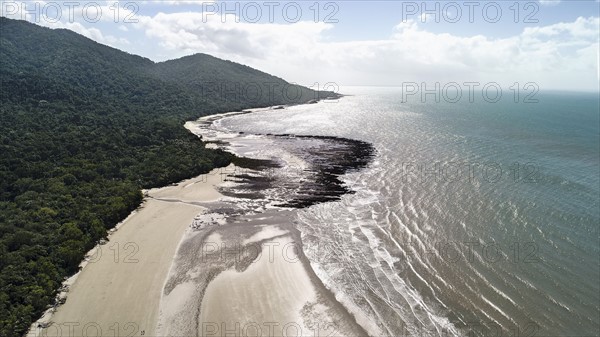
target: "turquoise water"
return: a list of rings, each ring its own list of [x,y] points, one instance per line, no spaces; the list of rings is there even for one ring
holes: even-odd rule
[[[394,88],[354,88],[342,90],[352,95],[338,101],[238,116],[222,121],[228,129],[250,133],[283,133],[339,136],[369,141],[377,150],[377,157],[368,169],[347,175],[344,179],[357,192],[337,202],[321,204],[299,211],[297,220],[306,253],[318,275],[365,328],[374,335],[454,335],[521,336],[600,336],[600,252],[599,248],[600,200],[600,121],[598,94],[543,92],[537,94],[538,103],[515,103],[509,99],[494,103],[482,101],[452,103],[431,101],[402,103],[401,90]]]

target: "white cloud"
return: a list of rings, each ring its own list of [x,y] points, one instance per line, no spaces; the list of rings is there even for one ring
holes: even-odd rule
[[[230,18],[223,23],[220,16],[205,16],[200,13],[190,12],[170,14],[160,13],[153,17],[140,17],[140,23],[137,27],[143,29],[148,37],[158,40],[162,46],[176,53],[205,52],[228,58],[241,58],[268,59],[275,53],[280,57],[289,57],[303,53],[305,57],[310,57],[311,50],[297,49],[306,46],[317,45],[322,32],[332,26],[323,23],[301,22],[293,24],[261,24],[239,23]]]
[[[28,3],[22,2],[11,2],[6,4],[2,7],[4,11],[2,14],[10,18],[30,21],[45,27],[69,29],[84,36],[104,44],[117,48],[125,48],[131,43],[125,38],[121,38],[108,34],[103,34],[100,29],[93,27],[85,27],[94,25],[98,22],[111,23],[126,22],[136,14],[128,8],[121,6],[115,6],[115,1],[108,1],[76,2],[66,3],[62,5],[56,2],[42,1],[33,1]],[[122,24],[117,29],[127,32],[128,28]],[[91,4],[88,10],[84,10],[86,4]]]
[[[562,0],[539,0],[539,2],[541,5],[548,6],[554,6],[558,5],[561,1]]]
[[[95,28],[88,28],[77,22],[71,23],[68,22],[64,23],[59,22],[44,25],[53,28],[62,28],[71,30],[97,42],[111,46],[117,48],[122,48],[130,44],[128,40],[124,38],[118,38],[114,36],[110,35],[106,35],[102,33],[99,29]]]
[[[216,2],[217,1],[212,1],[192,0],[166,0],[161,2],[164,4],[169,5],[197,5],[201,6],[204,4],[215,4]]]
[[[176,5],[174,6],[183,5],[196,5],[201,6],[204,4],[213,4],[217,2],[214,0],[206,0],[208,1],[200,0],[152,0],[150,1],[142,1],[139,3],[144,5],[150,3],[154,4],[169,5]]]
[[[581,18],[573,21],[544,26],[527,28],[520,34],[505,38],[491,38],[481,35],[462,37],[449,34],[429,32],[412,20],[397,24],[388,39],[364,41],[328,42],[325,33],[334,26],[322,23],[300,22],[293,24],[259,24],[237,23],[231,20],[223,24],[218,16],[203,17],[201,13],[160,13],[152,17],[143,17],[138,26],[151,40],[156,40],[171,58],[201,52],[244,63],[287,79],[309,85],[315,82],[335,82],[343,84],[396,85],[406,81],[474,81],[537,82],[541,88],[571,87],[576,89],[597,87],[597,54],[599,18]]]
[[[230,15],[224,24],[220,15],[204,15],[198,12],[158,13],[152,16],[136,15],[138,22],[124,25],[121,19],[132,14],[123,10],[119,15],[120,20],[107,35],[100,30],[113,24],[108,20],[92,29],[80,24],[57,23],[47,26],[68,28],[100,42],[157,60],[171,59],[195,53],[205,53],[246,64],[289,80],[307,85],[329,82],[356,85],[398,85],[408,81],[422,82],[443,81],[448,82],[474,81],[537,82],[542,89],[598,89],[598,34],[600,23],[599,17],[579,18],[571,22],[561,22],[550,25],[525,28],[520,34],[503,38],[492,38],[477,34],[465,37],[444,33],[434,33],[427,30],[427,26],[411,19],[390,28],[390,34],[386,39],[332,42],[327,37],[334,25],[320,22],[302,21],[292,24],[264,23],[256,24],[237,22]],[[135,44],[114,36],[124,30]],[[140,44],[140,33],[144,47]]]

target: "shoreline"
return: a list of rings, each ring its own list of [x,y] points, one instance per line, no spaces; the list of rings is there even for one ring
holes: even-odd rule
[[[242,267],[227,261],[227,268],[211,271],[199,294],[192,294],[199,289],[188,286],[179,289],[177,296],[167,296],[170,279],[177,270],[177,259],[187,240],[199,234],[190,226],[201,213],[211,210],[205,203],[217,202],[223,196],[217,190],[227,177],[235,176],[237,167],[232,164],[226,168],[218,168],[208,173],[167,186],[144,191],[145,198],[142,204],[110,232],[107,243],[96,246],[88,255],[93,255],[97,249],[101,252],[99,259],[91,263],[86,260],[82,261],[82,269],[65,282],[67,301],[58,307],[49,309],[39,320],[33,323],[27,336],[63,336],[66,330],[71,335],[96,334],[100,336],[136,335],[157,336],[174,334],[162,320],[172,314],[164,307],[185,307],[184,302],[193,299],[200,300],[198,305],[204,307],[214,300],[220,289],[228,289],[226,279],[242,279],[248,286],[248,274],[264,275],[253,279],[262,280],[263,288],[239,287],[235,303],[247,303],[247,289],[253,289],[266,296],[273,292],[277,295],[298,293],[305,294],[304,302],[297,301],[293,308],[281,304],[272,306],[268,300],[262,308],[254,307],[253,311],[258,313],[250,319],[262,318],[264,323],[275,320],[294,320],[282,324],[304,322],[300,326],[311,335],[331,335],[332,331],[324,328],[334,326],[335,332],[347,335],[368,335],[358,323],[356,317],[336,299],[336,295],[320,281],[303,251],[300,232],[291,224],[280,225],[276,223],[265,224],[255,223],[251,226],[255,232],[246,232],[247,239],[259,234],[263,227],[284,229],[285,234],[263,237],[260,241],[261,245],[267,243],[294,244],[299,263],[291,267],[280,259],[266,264],[250,257]],[[221,315],[206,316],[206,310],[197,310],[202,315],[196,319],[196,334],[206,318],[224,323],[238,314],[221,305]],[[210,121],[239,114],[275,109],[271,107],[218,114],[206,116]],[[282,277],[293,283],[298,279],[305,279],[303,285],[292,287],[280,285],[275,291],[273,281]],[[218,235],[222,227],[216,226],[199,235],[201,243]],[[184,126],[198,137],[191,126],[189,121]],[[320,331],[315,331],[307,325],[316,323]],[[300,138],[333,138],[314,136],[296,136]],[[242,227],[233,223],[233,231]],[[215,311],[213,303],[210,312]]]
[[[144,191],[145,197],[139,208],[135,210],[123,221],[111,230],[106,243],[97,245],[86,256],[92,256],[82,262],[80,271],[68,279],[63,285],[65,302],[46,311],[42,317],[32,324],[27,336],[55,336],[96,334],[100,336],[141,335],[153,336],[157,319],[162,290],[181,240],[196,216],[206,210],[199,203],[216,201],[221,196],[216,187],[224,181],[223,174],[224,168],[216,168],[209,173],[182,181],[176,184]],[[229,166],[228,171],[234,170]]]
[[[82,274],[95,273],[87,271],[89,265],[95,263],[101,258],[103,249],[111,253],[109,244],[111,239],[121,239],[122,234],[116,235],[123,226],[141,211],[151,204],[151,200],[157,200],[165,195],[160,191],[168,191],[174,187],[187,186],[190,181],[201,180],[206,183],[206,177],[219,177],[217,182],[213,179],[210,189],[203,189],[204,193],[210,194],[212,198],[202,198],[198,201],[213,201],[222,196],[216,189],[218,181],[222,184],[227,177],[220,177],[224,172],[235,173],[235,165],[230,163],[229,169],[225,167],[213,169],[208,173],[186,179],[176,183],[154,188],[141,190],[144,196],[142,203],[124,219],[108,230],[106,239],[102,240],[86,253],[79,265],[79,269],[75,274],[65,277],[55,297],[55,301],[48,305],[47,309],[32,323],[24,336],[29,337],[50,336],[62,336],[62,328],[51,328],[56,324],[55,319],[64,309],[60,310],[66,305],[69,295],[73,293],[72,288],[77,284]],[[272,107],[251,108],[238,111],[210,114],[204,117],[213,117],[222,118],[222,116],[232,114],[249,113],[262,110],[271,110],[278,106],[270,106]],[[79,325],[81,320],[71,321],[64,327],[72,334],[71,322]],[[179,238],[172,260],[174,260],[180,241],[184,239],[184,231]],[[88,325],[96,328],[96,321],[89,321],[80,325]],[[185,122],[183,127],[195,135],[193,131],[185,126],[190,122],[194,122],[198,119]],[[149,194],[154,191],[162,195],[158,199]],[[213,144],[204,141],[206,147],[210,148]],[[168,271],[164,278],[163,287],[169,273]],[[131,245],[127,248],[133,247],[133,251],[136,247]],[[168,263],[170,271],[172,263]],[[130,326],[131,322],[124,323]],[[136,236],[130,236],[133,240]],[[157,326],[155,323],[152,330]],[[52,335],[53,330],[56,334]]]
[[[305,202],[303,206],[290,204],[262,211],[227,216],[227,225],[214,228],[209,231],[188,232],[182,240],[162,296],[161,310],[157,331],[160,336],[184,336],[201,334],[216,335],[269,335],[296,335],[300,331],[301,335],[326,336],[332,335],[359,336],[368,335],[355,316],[337,300],[335,293],[326,287],[316,274],[303,250],[301,234],[292,222],[296,209],[310,206],[313,202]],[[203,128],[220,119],[242,114],[271,109],[260,109],[252,111],[231,112],[208,116],[201,120],[186,123],[186,127],[209,143],[219,144],[226,150],[230,145],[230,136],[243,135],[232,130],[225,131],[225,137],[222,142],[213,136],[215,129]],[[263,135],[279,139],[288,138],[337,142],[341,144],[353,143],[357,148],[350,147],[352,154],[362,146],[367,149],[362,158],[366,162],[370,161],[372,153],[370,145],[363,142],[335,137],[280,135]],[[333,165],[325,170],[343,174],[339,166]],[[222,192],[242,202],[233,191]],[[213,210],[217,213],[222,212],[227,206],[219,205]],[[252,183],[242,184],[252,191]],[[353,166],[348,163],[348,167],[359,169],[360,165]],[[293,262],[288,257],[294,251]],[[338,154],[335,150],[331,150],[334,157]],[[315,203],[334,200],[324,199]]]

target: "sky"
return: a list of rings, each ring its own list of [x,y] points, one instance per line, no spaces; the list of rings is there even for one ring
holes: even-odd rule
[[[407,83],[447,84],[454,83],[461,85],[467,82],[495,83],[508,87],[517,83],[520,88],[532,83],[542,90],[599,91],[600,71],[600,17],[598,0],[576,1],[563,0],[501,1],[315,1],[186,1],[22,1],[0,0],[0,15],[16,19],[23,19],[46,27],[70,29],[96,41],[159,62],[197,53],[203,53],[245,64],[293,82],[319,89],[331,84],[369,86],[401,86]]]

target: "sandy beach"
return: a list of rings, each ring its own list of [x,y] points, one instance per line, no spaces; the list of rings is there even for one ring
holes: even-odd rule
[[[66,302],[53,313],[48,313],[43,317],[42,322],[54,322],[45,329],[33,329],[29,335],[54,336],[154,336],[162,289],[183,234],[203,208],[195,203],[216,200],[221,196],[214,187],[222,182],[222,173],[226,169],[217,169],[208,174],[184,181],[175,185],[149,190],[142,206],[128,217],[110,236],[106,244],[98,246],[69,286]]]
[[[260,257],[242,273],[231,269],[220,273],[208,286],[201,307],[201,330],[203,336],[230,331],[239,336],[257,335],[262,336],[313,336],[328,335],[328,333],[320,333],[319,328],[325,328],[325,324],[314,326],[304,320],[303,313],[313,307],[317,300],[317,294],[302,264],[291,248],[295,244],[289,235],[269,237],[268,245],[263,245]],[[262,232],[268,232],[273,226],[268,226]],[[326,314],[318,311],[313,314],[321,315]]]
[[[262,213],[244,216],[242,221],[231,221],[225,226],[218,226],[185,234],[164,289],[157,332],[161,336],[367,336],[366,332],[324,286],[315,274],[303,253],[300,235],[290,221],[291,211],[273,209]]]
[[[233,165],[169,186],[146,191],[143,205],[113,230],[107,242],[89,253],[81,271],[66,282],[66,302],[47,313],[32,328],[29,336],[324,336],[366,336],[366,332],[317,277],[303,251],[301,235],[294,223],[295,213],[293,208],[265,206],[264,188],[269,186],[270,177],[258,179],[246,170]],[[185,127],[198,135],[195,123],[187,123]]]
[[[189,227],[199,218],[214,215],[206,205],[214,203],[216,209],[222,196],[216,189],[236,167],[232,166],[170,186],[146,191],[145,202],[112,232],[107,243],[96,248],[84,262],[82,270],[69,280],[66,303],[49,312],[38,322],[49,325],[44,328],[33,328],[28,336],[219,336],[223,335],[242,336],[250,335],[265,336],[299,335],[322,336],[338,335],[353,336],[366,335],[364,331],[336,300],[315,275],[301,249],[299,234],[288,221],[289,212],[276,210],[253,216],[246,216],[243,223],[236,222],[195,230]]]

